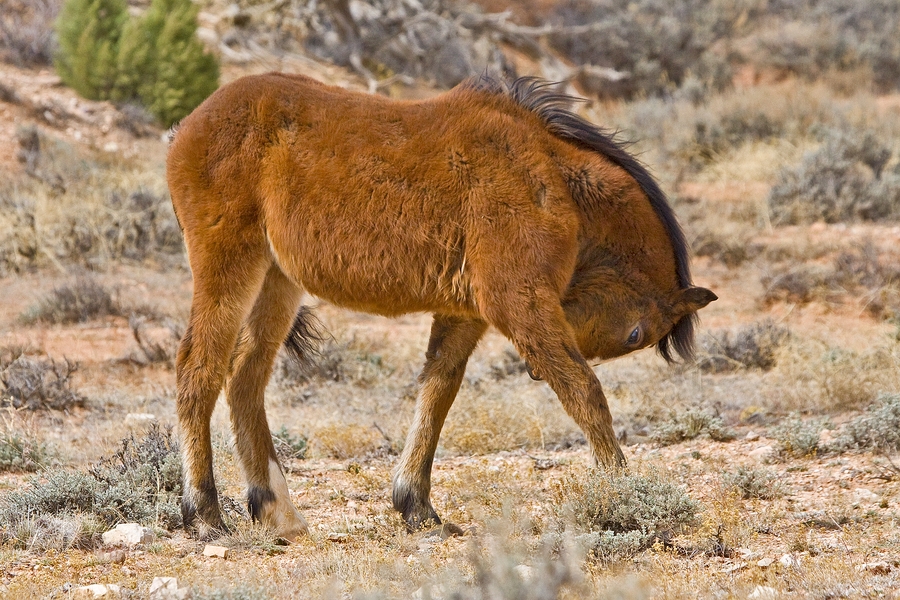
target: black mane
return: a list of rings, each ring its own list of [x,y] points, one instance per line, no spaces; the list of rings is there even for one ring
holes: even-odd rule
[[[683,289],[691,286],[688,243],[665,194],[643,164],[625,149],[623,143],[615,139],[615,135],[587,121],[570,110],[571,105],[579,99],[554,89],[557,84],[532,77],[523,77],[507,83],[486,75],[464,82],[466,88],[497,94],[507,95],[518,104],[535,113],[544,121],[550,132],[561,138],[572,141],[601,154],[626,171],[639,185],[646,195],[668,234],[674,252],[679,286]],[[680,319],[668,334],[657,343],[657,351],[668,362],[673,362],[671,347],[686,361],[694,357],[694,326],[698,316],[694,313]]]

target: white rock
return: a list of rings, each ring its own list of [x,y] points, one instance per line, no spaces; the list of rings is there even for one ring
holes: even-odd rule
[[[749,457],[760,462],[764,462],[774,454],[774,447],[770,445],[767,445],[760,447],[753,450],[748,453]]]
[[[93,585],[82,586],[74,589],[74,598],[84,598],[88,599],[95,598],[106,598],[108,599],[121,597],[121,591],[119,586],[115,584],[91,584]]]
[[[350,537],[348,533],[336,532],[329,532],[326,537],[329,541],[342,543],[348,541]]]
[[[770,600],[776,598],[779,594],[777,589],[770,587],[757,585],[747,597],[754,600]]]
[[[130,413],[126,415],[125,422],[126,426],[131,427],[136,427],[149,425],[157,420],[156,415],[148,413]]]
[[[134,545],[151,543],[155,541],[156,537],[152,530],[137,523],[118,524],[114,529],[108,531],[102,534],[103,543],[107,545],[119,545],[134,546]]]
[[[179,588],[176,577],[155,577],[151,584],[149,592],[149,600],[186,600],[192,597],[190,587]]]
[[[779,563],[787,568],[800,568],[800,563],[799,559],[792,554],[783,554],[779,559]]]
[[[747,567],[749,563],[743,562],[731,565],[724,568],[721,572],[726,574],[735,572],[743,569]]]
[[[749,431],[745,437],[745,440],[750,441],[755,441],[759,439],[760,438],[760,434],[754,431]]]
[[[759,560],[756,564],[762,568],[766,568],[770,566],[776,562],[774,558],[766,557]]]
[[[872,491],[868,489],[864,488],[855,488],[853,492],[854,497],[857,501],[862,502],[878,502],[880,499],[879,495]]]
[[[227,558],[229,551],[228,547],[212,545],[207,544],[204,548],[203,555],[209,557]]]
[[[741,556],[742,559],[747,560],[752,560],[754,559],[759,555],[751,549],[744,548],[740,548],[736,550]]]

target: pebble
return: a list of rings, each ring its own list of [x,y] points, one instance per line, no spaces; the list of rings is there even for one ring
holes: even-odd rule
[[[772,587],[757,585],[747,597],[748,599],[759,600],[768,600],[776,598],[779,594],[778,590]]]
[[[779,558],[779,563],[787,568],[800,568],[800,563],[799,559],[792,554],[786,553]]]
[[[771,457],[774,453],[774,447],[770,445],[765,445],[749,452],[748,455],[751,458],[760,462],[764,462]]]
[[[187,587],[180,588],[176,577],[155,577],[151,584],[149,592],[149,600],[186,600],[192,597],[191,589]]]
[[[226,559],[229,553],[229,548],[222,546],[211,545],[207,544],[204,548],[203,555],[209,557],[216,557]]]
[[[75,588],[73,596],[80,599],[83,598],[87,599],[100,598],[117,598],[121,597],[121,591],[119,586],[115,584],[92,584]]]
[[[762,568],[766,568],[770,566],[776,562],[774,558],[766,557],[759,560],[756,564]]]

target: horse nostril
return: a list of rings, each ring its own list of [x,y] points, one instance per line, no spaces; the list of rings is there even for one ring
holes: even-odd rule
[[[526,361],[526,369],[531,379],[537,381],[541,381],[542,379],[532,368]]]

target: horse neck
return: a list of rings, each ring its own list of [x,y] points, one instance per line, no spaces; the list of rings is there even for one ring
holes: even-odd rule
[[[578,261],[586,267],[600,256],[606,256],[603,262],[613,262],[624,278],[644,279],[661,293],[669,293],[679,287],[673,245],[660,217],[637,181],[621,168],[603,157],[587,151],[579,151],[577,160],[562,168],[570,192],[581,213],[581,252]]]

